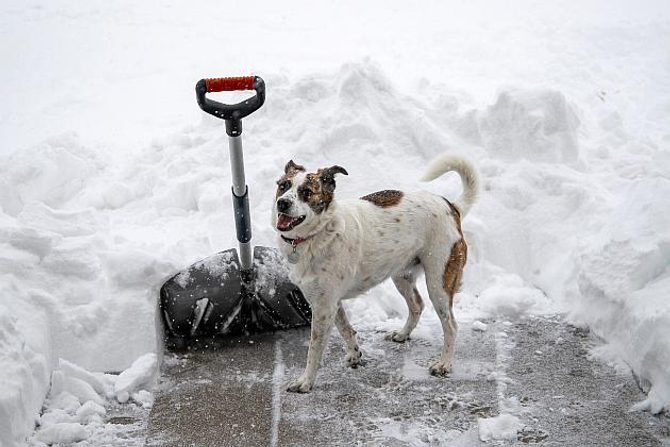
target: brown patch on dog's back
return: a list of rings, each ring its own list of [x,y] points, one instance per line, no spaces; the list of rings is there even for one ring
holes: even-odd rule
[[[367,201],[368,201],[379,207],[385,208],[397,205],[401,200],[404,195],[402,191],[392,190],[384,190],[369,194],[360,198]]]
[[[457,293],[461,285],[463,271],[467,258],[467,245],[462,237],[461,239],[455,242],[451,250],[450,256],[445,267],[443,278],[443,287],[448,295],[450,308],[453,306],[453,301],[455,293]]]

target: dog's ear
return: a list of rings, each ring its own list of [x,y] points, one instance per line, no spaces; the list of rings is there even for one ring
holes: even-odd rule
[[[333,193],[336,187],[335,176],[337,174],[341,174],[348,175],[348,173],[343,167],[336,165],[330,167],[321,169],[320,177],[323,187],[326,192]]]
[[[324,171],[324,175],[327,174],[333,177],[333,179],[335,174],[341,174],[348,175],[348,172],[342,167],[338,165],[335,165],[330,167],[323,170]]]
[[[296,164],[293,160],[289,160],[289,161],[285,166],[284,170],[285,174],[290,175],[294,175],[298,172],[305,171],[305,168],[301,165]]]

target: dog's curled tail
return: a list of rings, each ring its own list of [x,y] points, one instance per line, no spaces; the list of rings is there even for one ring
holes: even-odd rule
[[[479,181],[477,172],[472,164],[464,158],[456,155],[449,154],[445,154],[435,158],[430,162],[424,175],[421,180],[424,181],[431,181],[450,171],[454,171],[458,173],[461,179],[463,186],[463,194],[453,203],[457,208],[463,218],[466,215],[477,198],[479,187]]]

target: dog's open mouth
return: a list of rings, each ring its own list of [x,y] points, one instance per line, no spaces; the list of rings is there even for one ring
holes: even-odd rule
[[[303,222],[306,216],[299,216],[295,217],[287,215],[282,213],[278,213],[277,221],[276,226],[278,230],[283,231],[289,231],[291,230]]]

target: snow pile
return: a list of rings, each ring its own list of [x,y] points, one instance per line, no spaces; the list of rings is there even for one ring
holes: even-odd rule
[[[16,317],[9,313],[4,298],[0,302],[0,445],[7,446],[13,446],[33,430],[37,409],[41,408],[43,400],[48,388],[48,380],[50,368],[46,353],[35,350],[34,345],[27,343],[25,334],[30,332],[24,328],[20,328]],[[41,348],[45,345],[36,342]],[[44,324],[44,320],[39,323]]]
[[[470,135],[466,135],[496,156],[509,160],[516,160],[523,158],[536,162],[553,162],[572,163],[578,160],[578,141],[575,132],[580,122],[573,108],[562,93],[554,90],[540,89],[530,90],[514,89],[501,92],[495,103],[482,112],[474,112],[468,116]],[[465,122],[460,132],[465,133]]]
[[[478,419],[479,433],[480,440],[486,442],[504,440],[516,440],[518,431],[522,429],[524,425],[521,422],[516,416],[509,414],[502,414],[495,417],[489,418],[482,418]]]
[[[136,246],[123,235],[132,229],[123,224],[110,231],[115,222],[94,206],[112,209],[119,204],[118,200],[110,205],[109,196],[118,199],[119,195],[108,193],[115,183],[98,187],[99,196],[82,204],[70,205],[77,196],[91,194],[91,187],[102,169],[111,169],[109,159],[105,162],[93,151],[78,144],[76,138],[69,136],[46,142],[28,150],[17,153],[0,165],[0,183],[12,186],[0,192],[0,341],[3,347],[0,353],[0,395],[0,413],[9,415],[2,418],[0,437],[6,445],[13,445],[33,431],[34,423],[49,387],[49,378],[59,356],[89,369],[110,372],[124,370],[140,355],[157,350],[155,318],[156,292],[162,279],[174,270],[152,248]]]
[[[150,383],[157,370],[157,356],[152,353],[138,358],[130,367],[119,375],[114,384],[114,394],[117,400],[122,403],[126,402],[133,391],[139,387]]]
[[[472,325],[472,330],[480,332],[484,332],[488,329],[488,325],[478,320],[476,321],[474,321]]]
[[[506,273],[500,273],[489,276],[489,285],[478,294],[478,305],[482,313],[489,316],[497,316],[515,319],[527,314],[539,314],[552,313],[556,308],[540,290],[529,285],[518,275]]]
[[[33,445],[80,442],[88,439],[104,426],[107,413],[106,407],[110,398],[125,404],[131,397],[133,404],[146,408],[151,408],[154,399],[146,389],[150,389],[158,371],[157,366],[157,357],[153,352],[136,359],[132,366],[118,375],[99,373],[92,373],[70,362],[60,359],[58,368],[52,374],[50,391],[44,405],[44,410],[38,421],[38,428],[34,436]]]
[[[598,236],[589,241],[579,261],[581,265],[577,278],[580,296],[590,298],[578,304],[580,311],[573,312],[572,318],[588,324],[616,347],[615,351],[639,374],[642,383],[647,384],[648,399],[643,407],[657,413],[670,404],[670,315],[668,301],[670,290],[670,208],[659,203],[659,198],[670,198],[670,178],[642,178],[633,182],[621,191]]]

